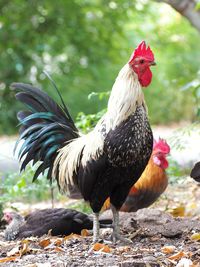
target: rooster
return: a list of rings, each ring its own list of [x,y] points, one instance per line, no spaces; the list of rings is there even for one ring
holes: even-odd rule
[[[19,151],[19,158],[22,162],[21,169],[22,171],[32,159],[34,164],[39,161],[41,162],[35,173],[33,180],[37,179],[38,175],[48,169],[47,177],[51,180],[54,177],[57,181],[60,191],[66,193],[73,188],[78,188],[82,195],[85,201],[88,201],[94,213],[93,234],[93,242],[99,240],[99,213],[106,199],[110,196],[111,207],[113,214],[113,232],[112,237],[114,242],[118,240],[126,241],[119,233],[119,210],[126,198],[130,189],[136,182],[141,175],[146,166],[151,155],[153,144],[153,137],[151,128],[148,120],[147,109],[144,98],[142,87],[146,87],[151,83],[152,77],[151,66],[155,65],[153,51],[149,48],[143,40],[132,54],[128,62],[120,71],[112,88],[111,94],[108,103],[107,111],[99,121],[96,126],[90,133],[83,135],[77,129],[70,115],[66,106],[61,98],[62,104],[58,105],[43,91],[28,84],[16,83],[12,84],[12,88],[19,91],[16,95],[17,99],[22,102],[28,107],[27,111],[19,112],[18,118],[22,126],[20,131],[21,135],[19,140],[25,140]]]
[[[195,180],[198,182],[200,182],[200,161],[196,163],[195,164],[191,171],[190,176]]]
[[[93,222],[89,215],[70,209],[59,208],[55,209],[49,209],[37,210],[27,215],[25,218],[21,215],[15,212],[8,212],[4,213],[2,220],[6,221],[8,225],[5,231],[5,239],[9,241],[18,238],[20,239],[32,236],[37,236],[39,237],[45,234],[48,234],[51,229],[51,235],[68,235],[72,233],[81,234],[81,230],[86,229],[92,229],[93,225]],[[110,227],[112,221],[100,219],[100,227],[105,228]]]
[[[168,162],[166,157],[170,152],[170,148],[168,144],[162,138],[157,141],[154,140],[153,151],[150,159],[144,171],[139,179],[132,187],[124,203],[120,209],[120,211],[127,212],[135,212],[139,209],[148,207],[155,202],[158,198],[165,190],[168,184],[168,178],[165,171],[168,167]],[[102,210],[108,209],[110,206],[110,199],[108,198],[104,204]]]

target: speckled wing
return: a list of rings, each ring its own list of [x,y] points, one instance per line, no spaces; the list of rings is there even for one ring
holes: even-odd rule
[[[116,129],[110,131],[107,135],[105,139],[105,145],[104,150],[107,155],[109,163],[110,163],[114,166],[119,166],[124,167],[131,166],[135,164],[139,161],[146,165],[150,157],[152,151],[153,141],[152,132],[143,106],[139,106],[141,107],[137,107],[136,111],[133,115],[129,116],[127,120],[122,122]]]

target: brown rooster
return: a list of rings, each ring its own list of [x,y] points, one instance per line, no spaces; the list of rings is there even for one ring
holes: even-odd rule
[[[155,202],[158,198],[165,190],[168,184],[168,179],[165,170],[168,166],[168,162],[166,158],[170,151],[170,148],[166,141],[159,139],[158,141],[154,141],[153,151],[150,159],[144,171],[138,181],[132,187],[125,201],[120,210],[124,212],[135,212],[139,209],[145,208],[149,206]],[[110,206],[110,202],[109,197],[104,204],[102,210],[108,209]]]

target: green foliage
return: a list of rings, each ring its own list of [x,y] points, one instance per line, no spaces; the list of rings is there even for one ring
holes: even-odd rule
[[[199,0],[196,4],[196,8],[195,6],[196,10],[200,10],[200,4]]]
[[[175,131],[169,140],[168,140],[172,148],[180,152],[181,155],[181,151],[187,148],[187,140],[191,137],[191,133],[195,132],[197,140],[199,139],[200,135],[200,131],[199,122],[197,121],[187,126],[183,127]],[[175,161],[170,157],[169,158],[169,167],[167,170],[168,175],[170,178],[170,183],[176,183],[182,180],[186,177],[190,175],[191,170],[191,166],[187,165],[185,166],[181,166]]]
[[[178,14],[171,10],[167,5],[159,6],[156,4],[150,4],[150,0],[147,5],[141,10],[141,12],[135,15],[135,20],[140,21],[144,26],[140,28],[140,32],[144,37],[144,39],[148,38],[151,45],[155,52],[155,57],[158,64],[154,71],[153,83],[146,91],[145,89],[147,103],[152,123],[166,123],[171,121],[188,120],[194,119],[193,102],[193,97],[190,91],[182,92],[181,87],[191,80],[196,78],[196,74],[199,69],[199,62],[197,48],[195,43],[200,38],[199,34],[190,26],[188,22]],[[155,16],[156,5],[158,14]]]
[[[53,77],[74,117],[81,111],[85,114],[95,114],[106,107],[106,100],[101,101],[97,99],[87,100],[87,95],[93,91],[98,92],[110,90],[118,71],[127,60],[135,46],[143,39],[147,41],[155,52],[157,66],[153,71],[154,76],[152,85],[145,90],[146,98],[152,123],[164,123],[186,119],[192,120],[196,117],[193,108],[194,97],[190,90],[183,91],[179,89],[195,78],[200,66],[199,49],[200,36],[187,21],[165,4],[155,3],[149,0],[138,0],[134,1],[124,0],[107,1],[103,0],[45,1],[33,1],[17,0],[9,1],[1,0],[0,5],[0,49],[1,53],[0,68],[0,133],[9,134],[16,132],[16,112],[20,109],[21,105],[15,101],[14,92],[8,87],[13,81],[30,82],[43,87],[53,98],[58,99],[57,95],[41,71],[46,69]],[[93,117],[89,119],[93,126]]]
[[[80,201],[76,201],[76,203],[68,205],[67,207],[71,209],[75,209],[75,210],[89,214],[93,213],[92,212],[92,210],[88,203],[83,200],[78,200]]]
[[[48,90],[47,82],[41,74],[42,70],[45,69],[53,73],[57,84],[65,98],[75,114],[84,109],[86,112],[93,111],[86,102],[87,95],[94,89],[103,88],[108,89],[113,78],[110,79],[110,70],[109,62],[112,62],[119,50],[119,45],[116,41],[122,41],[124,36],[121,24],[117,22],[118,18],[127,16],[123,7],[114,11],[105,1],[67,1],[61,0],[58,2],[47,1],[38,3],[33,1],[17,0],[12,1],[1,1],[0,6],[1,13],[0,24],[0,50],[2,51],[0,65],[1,94],[0,98],[1,106],[0,120],[2,121],[1,130],[6,133],[17,124],[14,114],[19,108],[16,104],[13,93],[9,88],[10,83],[14,81],[32,82],[37,84],[42,82],[44,88]],[[6,115],[5,110],[9,110],[10,114]],[[115,63],[120,62],[117,56]],[[50,93],[55,97],[55,92]]]
[[[104,114],[105,114],[106,110],[107,109],[102,109],[102,110],[94,114],[90,114],[86,115],[85,113],[81,112],[78,113],[76,120],[76,126],[84,133],[86,133],[90,131],[97,123]],[[109,94],[110,96],[110,91],[106,92],[102,92],[96,93],[98,92],[92,92],[92,93],[88,95],[88,99],[91,100],[95,98],[96,98],[101,102],[106,99],[107,101]]]
[[[15,209],[12,205],[16,202],[20,202],[29,203],[29,204],[43,201],[50,200],[52,196],[51,193],[51,189],[53,188],[54,201],[58,201],[62,200],[62,197],[58,190],[57,186],[55,182],[51,185],[48,181],[45,176],[39,176],[37,180],[32,184],[32,179],[35,172],[35,167],[29,166],[24,172],[20,174],[18,173],[14,173],[3,176],[0,175],[1,179],[0,190],[0,219],[3,214],[3,207],[5,208],[6,205]],[[81,200],[67,206],[69,208],[75,209],[87,213],[91,213],[91,209],[88,204],[82,200]],[[66,202],[66,195],[64,199]]]
[[[32,179],[35,172],[35,168],[31,167],[29,167],[26,171],[20,174],[18,173],[14,173],[8,174],[4,176],[0,175],[1,179],[0,190],[0,203],[5,203],[9,202],[13,203],[15,201],[22,201],[30,203],[33,202],[50,199],[51,198],[51,194],[50,190],[51,186],[50,184],[45,177],[39,177],[36,182],[32,183]],[[52,184],[53,188],[57,188],[55,184]]]
[[[81,132],[86,133],[90,131],[96,125],[98,121],[103,115],[106,111],[106,108],[95,114],[91,114],[87,115],[86,114],[82,112],[78,113],[76,121],[76,125]]]
[[[194,102],[194,110],[196,114],[197,119],[199,119],[200,117],[200,73],[199,71],[197,78],[188,83],[183,87],[182,86],[182,91],[185,91],[190,90],[193,96]]]
[[[191,133],[192,131],[196,133],[198,139],[198,135],[200,138],[200,131],[199,122],[197,121],[187,126],[183,127],[175,131],[169,140],[170,143],[172,148],[173,148],[180,151],[186,148],[187,143],[184,141],[189,137],[190,139]]]
[[[169,160],[169,168],[167,170],[167,174],[169,178],[169,183],[172,184],[178,183],[185,179],[190,174],[191,168],[185,167],[187,168],[185,168],[181,166],[175,161],[171,158],[169,156],[168,162]]]
[[[4,204],[0,203],[0,221],[3,216],[3,205]],[[1,226],[1,222],[0,224]]]

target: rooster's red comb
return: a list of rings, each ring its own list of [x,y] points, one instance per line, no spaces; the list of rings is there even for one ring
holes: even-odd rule
[[[149,46],[147,48],[145,41],[142,41],[134,51],[130,58],[129,63],[132,61],[137,57],[144,57],[148,60],[150,61],[154,61],[154,55],[152,51]]]
[[[159,139],[158,141],[154,140],[153,149],[154,150],[158,150],[163,153],[168,154],[170,153],[170,147],[167,143],[166,140],[159,138]]]

